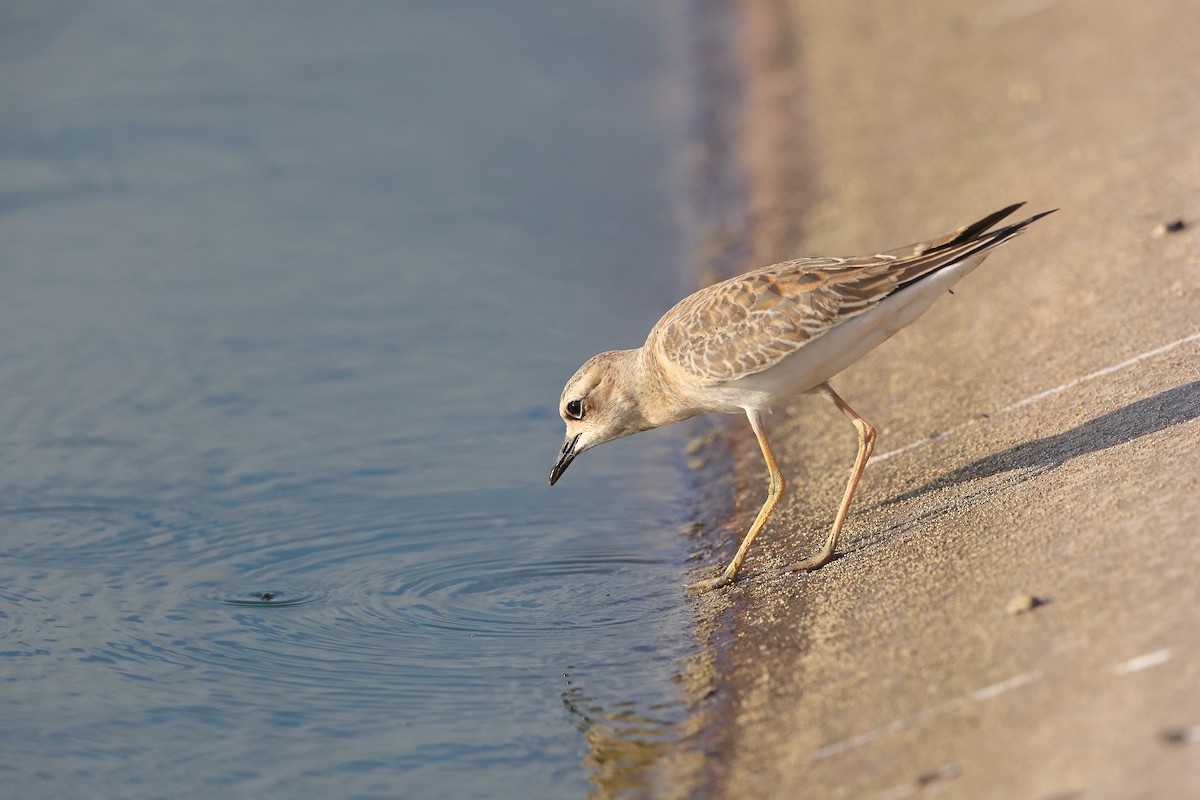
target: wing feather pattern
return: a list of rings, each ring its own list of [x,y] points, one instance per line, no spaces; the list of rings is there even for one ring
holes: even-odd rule
[[[788,261],[762,268],[714,285],[683,299],[662,317],[650,333],[645,346],[700,385],[715,385],[764,371],[840,323],[864,313],[895,292],[932,273],[1003,243],[1044,213],[998,230],[986,230],[1020,206],[1012,206],[948,235],[897,250],[855,258],[807,258]]]

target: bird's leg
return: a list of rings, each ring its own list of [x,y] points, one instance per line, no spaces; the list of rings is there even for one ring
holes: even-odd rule
[[[768,495],[755,520],[731,562],[721,576],[692,584],[688,588],[694,591],[703,591],[723,586],[733,582],[752,544],[774,509],[785,488],[785,479],[780,471],[768,441],[758,412],[754,410],[747,410],[747,416],[759,443],[769,472],[769,480]]]
[[[859,443],[857,457],[841,503],[831,529],[821,550],[816,554],[792,566],[791,571],[811,570],[821,567],[832,558],[841,529],[846,517],[855,491],[874,446],[876,434],[875,428],[850,407],[832,388],[827,382],[819,386],[817,391],[832,402],[851,420],[858,432]]]

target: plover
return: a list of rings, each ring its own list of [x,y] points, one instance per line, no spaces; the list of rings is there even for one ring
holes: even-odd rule
[[[587,361],[567,383],[560,398],[560,413],[566,424],[566,438],[549,478],[552,486],[578,455],[605,442],[709,412],[745,413],[760,445],[769,474],[767,498],[727,569],[719,576],[691,585],[692,590],[715,588],[733,582],[750,548],[777,504],[786,486],[763,427],[763,416],[773,406],[800,392],[817,393],[831,400],[858,430],[858,454],[835,518],[819,552],[793,566],[791,570],[816,570],[832,558],[848,509],[875,442],[876,430],[834,391],[828,381],[919,316],[998,247],[1052,210],[1004,227],[992,228],[1024,204],[1019,202],[945,236],[886,252],[854,258],[801,258],[758,269],[708,287],[681,300],[653,326],[642,348],[604,352]]]

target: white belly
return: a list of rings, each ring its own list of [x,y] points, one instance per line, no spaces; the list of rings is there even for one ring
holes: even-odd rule
[[[744,409],[766,409],[793,395],[813,389],[850,366],[871,350],[919,317],[941,296],[984,260],[984,254],[939,271],[892,295],[870,310],[834,327],[767,370],[720,384],[722,398],[729,406]]]

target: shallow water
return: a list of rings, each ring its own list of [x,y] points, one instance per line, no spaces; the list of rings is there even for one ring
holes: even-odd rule
[[[674,294],[683,248],[679,175],[685,81],[678,2],[381,4],[156,2],[10,4],[0,11],[0,386],[0,660],[0,781],[21,797],[583,797],[591,786],[649,792],[657,754],[683,713],[673,677],[692,646],[680,523],[687,515],[677,436],[649,433],[582,456],[553,490],[545,482],[563,433],[554,408],[564,379],[595,350],[634,345]]]

